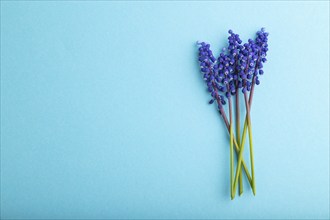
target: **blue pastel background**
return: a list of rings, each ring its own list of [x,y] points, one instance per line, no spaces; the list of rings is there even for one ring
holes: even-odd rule
[[[190,2],[119,2],[1,1],[1,218],[90,218],[174,218],[265,219],[324,219],[329,218],[329,2],[264,2],[260,1]],[[269,54],[261,84],[256,90],[252,112],[254,138],[257,197],[253,196],[245,181],[244,195],[231,202],[229,192],[229,143],[225,128],[214,106],[207,105],[209,97],[198,69],[196,39],[211,42],[213,51],[218,54],[221,48],[226,45],[227,32],[230,28],[239,33],[244,42],[253,36],[260,27],[266,27],[269,32]]]

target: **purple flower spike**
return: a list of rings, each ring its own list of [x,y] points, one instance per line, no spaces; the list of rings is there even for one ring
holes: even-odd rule
[[[240,73],[239,76],[242,83],[242,92],[250,91],[250,81],[255,72],[257,63],[257,45],[255,45],[254,41],[250,39],[249,39],[247,44],[246,42],[242,48],[241,48],[238,61],[241,67]]]
[[[204,42],[196,43],[199,47],[199,60],[201,72],[205,73],[204,74],[203,76],[206,83],[208,92],[211,94],[212,98],[209,102],[209,104],[212,104],[216,100],[218,104],[218,108],[221,109],[222,107],[223,101],[223,97],[219,95],[218,88],[218,82],[221,80],[218,74],[218,71],[219,67],[217,63],[216,65],[216,60],[213,55],[212,51],[210,49],[210,45]]]
[[[259,58],[257,62],[256,71],[259,75],[263,75],[264,73],[263,69],[262,71],[263,66],[263,62],[264,63],[268,60],[266,59],[268,48],[268,37],[269,33],[265,32],[265,28],[261,28],[261,30],[257,32],[257,36],[255,42],[255,43],[258,47],[258,54]],[[258,85],[261,83],[257,77],[255,83]]]
[[[224,97],[230,98],[230,96],[236,94],[237,89],[242,89],[243,93],[250,91],[254,84],[259,85],[260,83],[258,76],[264,74],[263,68],[263,64],[267,61],[266,57],[268,49],[268,34],[263,27],[261,30],[257,32],[256,40],[249,39],[247,43],[242,44],[240,37],[231,30],[228,31],[229,35],[228,40],[228,47],[223,48],[218,58],[215,58],[210,48],[210,44],[203,42],[198,42],[199,50],[199,55],[198,59],[203,77],[207,85],[207,91],[211,94],[212,98],[209,103],[211,104],[216,101],[220,110],[225,103]]]

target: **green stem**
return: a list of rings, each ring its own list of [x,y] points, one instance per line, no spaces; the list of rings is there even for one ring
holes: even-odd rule
[[[233,131],[232,114],[232,109],[231,98],[228,98],[229,109],[230,121],[230,181],[231,195],[231,199],[234,199],[233,186],[233,170],[234,166],[233,149]]]
[[[238,179],[239,175],[241,172],[242,161],[244,149],[245,144],[245,139],[243,137],[243,140],[241,147],[238,158],[238,163],[235,176],[234,187],[233,186],[235,194]],[[247,93],[245,91],[244,95],[246,110],[247,126],[248,124],[249,132],[250,144],[252,144],[252,132],[251,125],[250,114],[249,105],[247,97]],[[254,182],[254,165],[252,161],[251,160],[252,178],[252,188],[255,193],[254,187],[255,189]],[[243,131],[243,135],[246,135],[246,131],[247,130]],[[245,128],[246,124],[246,122],[244,125]]]
[[[242,141],[241,149],[238,160],[238,164],[235,177],[234,186],[234,191],[236,188],[238,177],[238,175],[241,171],[242,156],[243,154],[245,144],[246,128],[247,127],[248,127],[249,133],[250,153],[251,166],[252,180],[252,189],[255,196],[256,192],[255,186],[254,169],[254,162],[253,149],[252,132],[252,128],[250,114],[250,110],[247,95],[248,94],[244,93],[245,102],[247,114],[246,115],[246,120],[244,124],[243,136]]]
[[[252,85],[248,102],[247,101],[247,95],[245,91],[244,95],[247,112],[245,119],[243,131],[243,136],[241,140],[241,152],[239,156],[240,157],[242,158],[241,154],[242,155],[245,144],[245,139],[246,135],[247,123],[249,126],[249,131],[250,149],[250,157],[252,173],[252,185],[250,181],[250,184],[253,191],[254,195],[256,194],[255,187],[254,168],[254,160],[253,151],[252,138],[252,134],[251,121],[247,119],[251,118],[250,117],[250,108],[252,104],[252,102],[254,91],[256,76],[253,76],[252,83]],[[239,172],[241,173],[240,163],[238,163],[237,168],[238,169],[239,167]],[[258,60],[260,59],[260,55],[258,52]],[[236,186],[236,181],[235,181],[234,186],[234,190]],[[255,67],[255,72],[257,68],[257,64]],[[249,65],[249,61],[248,64],[247,66]],[[246,69],[245,71],[247,71],[247,68]],[[235,178],[236,179],[236,175]]]
[[[253,145],[250,144],[251,148],[250,146],[250,157],[252,172],[252,183],[254,184],[250,184],[253,191],[254,195],[256,194],[256,190],[254,176],[254,159],[253,150]],[[241,141],[242,141],[241,146],[241,148],[245,145],[246,133],[248,126],[248,116],[247,114],[245,120],[244,124],[243,133]],[[252,104],[253,97],[255,84],[255,77],[254,77],[252,82],[251,93],[250,91],[249,102],[249,112],[250,112]],[[249,128],[249,136],[250,134],[250,130],[252,130],[253,129]],[[253,139],[249,138],[250,139],[250,143],[253,141],[251,140]],[[252,138],[252,133],[251,136]]]
[[[240,115],[239,98],[239,89],[236,89],[236,132],[237,142],[239,146],[240,144]],[[243,182],[242,173],[240,173],[239,176],[239,195],[241,196],[243,193]]]
[[[228,131],[228,134],[230,134],[230,128],[228,120],[224,111],[222,107],[219,111],[219,112],[223,119],[225,123],[226,127]],[[251,177],[247,168],[247,166],[243,158],[242,160],[242,165],[245,172],[248,180],[251,187],[252,189],[252,177]],[[240,150],[240,148],[237,142],[236,143],[235,135],[233,135],[235,150],[237,157],[238,157]]]
[[[242,145],[242,146],[239,153],[238,158],[238,160],[236,170],[235,178],[233,188],[234,192],[234,196],[235,196],[236,188],[239,175],[240,171],[241,173],[242,160],[244,149],[244,145]],[[253,178],[252,181],[251,187],[253,187]]]
[[[250,108],[248,102],[247,94],[245,92],[244,95],[247,111],[247,120],[249,136],[250,155],[251,168],[252,180],[253,184],[252,185],[252,189],[255,196],[256,193],[255,181],[254,170],[254,161],[253,148],[252,131],[252,125],[250,115]]]

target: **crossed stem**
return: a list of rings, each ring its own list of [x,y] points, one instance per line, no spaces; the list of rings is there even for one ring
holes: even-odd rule
[[[219,112],[223,119],[227,128],[228,132],[230,135],[230,148],[231,152],[230,153],[231,161],[230,166],[231,166],[230,170],[231,176],[231,198],[233,199],[235,196],[235,191],[237,183],[237,181],[236,180],[233,185],[233,169],[234,166],[232,156],[233,155],[232,150],[233,149],[232,144],[234,144],[235,148],[234,147],[237,156],[241,155],[241,154],[242,150],[241,152],[240,146],[237,142],[235,136],[232,131],[232,117],[231,112],[232,114],[231,105],[231,100],[230,103],[230,124],[225,113],[220,99],[218,95],[216,98],[217,103],[219,107]],[[239,176],[242,178],[241,166],[243,166],[243,168],[246,174],[248,180],[251,187],[253,187],[253,179],[249,173],[248,169],[244,160],[241,156],[240,164],[239,162],[240,168]],[[214,82],[212,83],[215,91],[216,92],[217,92],[217,88]],[[242,187],[242,192],[240,189],[240,194],[244,191]],[[236,177],[237,175],[237,169],[236,171]],[[251,98],[251,93],[250,96]]]
[[[236,171],[235,179],[234,184],[234,195],[237,184],[238,176],[237,174],[241,173],[242,160],[243,161],[244,161],[242,157],[244,149],[247,127],[249,131],[250,156],[251,166],[252,180],[252,184],[250,184],[253,191],[254,195],[256,194],[255,182],[254,173],[254,158],[253,153],[252,132],[252,128],[250,116],[250,110],[252,103],[254,91],[255,81],[255,77],[253,77],[251,90],[250,93],[249,99],[247,98],[247,94],[245,91],[244,95],[245,103],[247,111],[244,125],[242,138],[241,141],[242,141],[241,146],[241,150],[238,157],[238,163]]]
[[[219,112],[222,117],[224,121],[229,134],[230,134],[230,126],[228,120],[224,111],[223,108],[220,108]],[[242,166],[246,174],[248,180],[252,188],[252,179],[250,175],[246,164],[243,158],[242,161]],[[233,135],[233,141],[235,148],[234,147],[237,156],[239,156],[240,150],[240,148],[236,141],[235,135]]]

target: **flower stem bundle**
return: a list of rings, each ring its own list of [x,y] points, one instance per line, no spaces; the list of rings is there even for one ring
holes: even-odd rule
[[[198,43],[199,49],[199,62],[201,71],[208,90],[212,97],[208,104],[216,103],[219,113],[225,124],[229,134],[230,170],[230,186],[231,198],[234,199],[237,189],[237,185],[239,185],[239,195],[243,194],[243,175],[244,173],[255,196],[256,192],[253,146],[252,129],[251,114],[250,114],[255,86],[260,84],[259,76],[263,74],[263,63],[267,62],[266,57],[268,49],[268,33],[262,28],[257,34],[255,40],[249,39],[247,43],[242,44],[242,42],[238,35],[229,29],[228,46],[223,49],[219,56],[216,59],[210,49],[210,45],[204,42]],[[251,176],[243,157],[247,131],[249,135],[249,147]],[[243,94],[246,115],[245,117],[242,135],[241,138],[240,113],[240,90]],[[228,102],[229,122],[223,106]],[[235,164],[234,157],[234,150],[236,154],[236,170],[234,166]],[[233,104],[235,111],[235,121],[233,115]],[[235,133],[234,130],[234,123],[235,125]]]

